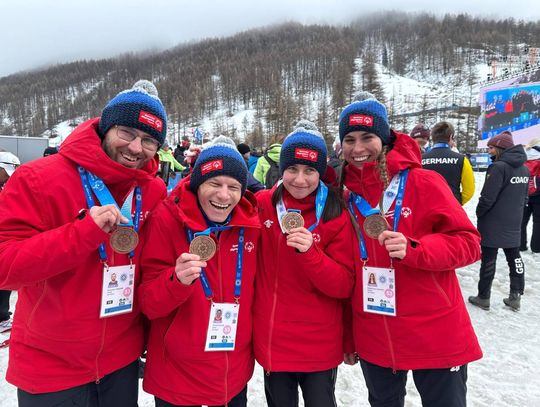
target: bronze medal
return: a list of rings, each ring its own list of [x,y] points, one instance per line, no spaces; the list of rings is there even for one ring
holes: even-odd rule
[[[139,241],[137,232],[131,227],[123,226],[118,226],[112,233],[110,237],[110,244],[113,250],[118,253],[123,254],[129,253],[134,250],[137,246]]]
[[[199,235],[194,238],[191,242],[189,248],[189,252],[193,254],[199,255],[201,261],[207,261],[213,257],[216,251],[216,244],[214,240],[210,236],[204,235]]]
[[[380,214],[375,214],[366,217],[363,224],[363,228],[366,235],[374,239],[378,238],[380,234],[389,229],[389,225],[384,216]]]
[[[281,222],[282,228],[288,233],[290,233],[290,229],[291,230],[295,228],[302,227],[304,226],[304,219],[300,213],[296,212],[288,212],[282,217]]]

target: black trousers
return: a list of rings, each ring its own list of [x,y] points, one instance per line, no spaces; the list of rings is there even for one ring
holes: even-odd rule
[[[478,285],[478,295],[480,298],[489,299],[491,294],[491,288],[496,269],[496,263],[498,248],[493,248],[482,246],[481,249],[481,258],[480,277]],[[525,282],[524,273],[524,264],[518,247],[514,248],[503,248],[504,251],[510,272],[509,271],[510,281],[510,292],[513,292],[523,294]]]
[[[5,321],[10,319],[11,312],[9,312],[10,300],[11,291],[7,290],[0,290],[0,322]]]
[[[297,407],[299,403],[298,385],[301,388],[305,407],[336,407],[335,392],[335,385],[337,377],[337,367],[326,371],[301,373],[302,372],[272,372],[264,377],[266,399],[269,407]]]
[[[466,397],[467,365],[457,367],[442,369],[421,369],[412,371],[414,383],[421,397],[423,407],[466,407]],[[405,401],[407,376],[408,370],[399,370],[394,372],[391,368],[386,368],[375,365],[360,359],[360,363],[369,393],[369,402],[372,407],[403,407]]]
[[[532,216],[533,227],[532,225],[532,234],[530,244],[531,251],[535,253],[540,253],[540,200],[536,201],[536,199],[531,201],[524,207],[524,211],[523,216],[521,227],[521,243],[520,247],[524,250],[527,246],[527,224]]]
[[[230,403],[227,403],[227,407],[247,407],[247,385],[241,392],[231,399]],[[185,406],[172,404],[165,401],[156,397],[155,398],[155,407],[202,407],[199,405],[195,405]],[[209,406],[212,407],[226,407],[222,405],[223,406]]]
[[[102,378],[99,383],[93,382],[61,391],[48,393],[32,394],[20,389],[17,390],[18,400],[19,407],[66,407],[70,406],[85,407],[137,407],[138,393],[138,359],[136,361]]]

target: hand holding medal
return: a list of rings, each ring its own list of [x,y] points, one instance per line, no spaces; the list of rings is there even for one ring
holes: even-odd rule
[[[386,250],[388,251],[391,258],[403,259],[406,255],[407,247],[408,242],[406,237],[401,233],[388,230],[380,234],[378,238],[379,243],[385,246]]]
[[[207,266],[207,263],[199,259],[198,255],[189,253],[183,253],[176,259],[175,269],[175,273],[176,277],[182,284],[186,285],[190,285],[201,276],[202,268]]]
[[[290,230],[287,236],[287,245],[296,249],[298,252],[303,253],[307,251],[312,246],[313,242],[313,236],[311,232],[307,229],[303,227],[297,227],[299,228],[294,228]]]
[[[130,221],[122,215],[118,209],[116,205],[110,204],[109,205],[99,206],[92,206],[88,213],[100,229],[109,234],[119,223],[127,223]]]

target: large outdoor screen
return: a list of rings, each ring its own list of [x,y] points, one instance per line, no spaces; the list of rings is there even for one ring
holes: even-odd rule
[[[479,131],[482,139],[478,142],[478,147],[485,147],[487,139],[507,129],[512,132],[516,144],[526,144],[530,139],[540,137],[540,67],[522,75],[494,83],[481,88],[479,98],[481,109],[481,115],[479,121]]]

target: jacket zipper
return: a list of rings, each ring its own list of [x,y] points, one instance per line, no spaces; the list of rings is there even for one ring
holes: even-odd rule
[[[107,319],[104,319],[103,323],[103,327],[100,347],[96,355],[95,363],[96,365],[96,379],[95,383],[98,384],[100,383],[99,362],[98,361],[99,357],[102,352],[104,346],[106,329],[107,325]]]
[[[268,343],[268,355],[269,367],[266,372],[266,376],[270,375],[272,368],[272,345],[273,331],[275,319],[275,314],[277,306],[278,279],[278,273],[279,267],[275,267],[275,274],[273,295],[272,308],[269,323],[270,325]],[[280,246],[280,242],[278,240],[276,262],[279,258]]]
[[[392,363],[392,371],[395,375],[397,370],[396,367],[396,362],[395,357],[392,340],[391,337],[390,332],[387,321],[387,316],[382,316],[383,318],[385,329],[387,336],[389,347]]]
[[[224,403],[225,407],[229,406],[228,405],[228,379],[229,363],[228,352],[226,351],[224,352],[225,360],[225,378],[224,376],[225,382],[225,396]]]

